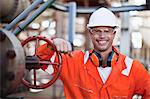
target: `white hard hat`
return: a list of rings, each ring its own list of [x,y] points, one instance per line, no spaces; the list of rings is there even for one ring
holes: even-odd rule
[[[88,28],[98,26],[107,26],[114,27],[118,27],[117,19],[113,12],[112,12],[106,8],[102,7],[103,8],[100,8],[91,14],[93,15],[90,16],[89,23],[87,25]]]

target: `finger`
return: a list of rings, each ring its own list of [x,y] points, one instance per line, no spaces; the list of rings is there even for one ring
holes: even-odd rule
[[[71,57],[73,57],[73,54],[70,52],[67,54]]]
[[[60,46],[60,51],[63,52],[64,52],[64,42],[60,42],[62,43],[58,46]]]
[[[52,43],[54,43],[52,39],[47,39]]]
[[[67,42],[67,47],[68,51],[72,51],[72,47],[70,42]]]
[[[56,46],[55,44],[57,51],[61,51],[61,47],[57,44]]]
[[[66,46],[68,46],[66,41],[63,46],[64,50],[64,52],[68,52],[68,47]]]

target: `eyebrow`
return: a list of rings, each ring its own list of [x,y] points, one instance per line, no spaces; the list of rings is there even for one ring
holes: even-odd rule
[[[115,30],[113,28],[101,29],[97,28],[93,28],[91,29],[98,30],[107,30],[105,31],[111,30]]]

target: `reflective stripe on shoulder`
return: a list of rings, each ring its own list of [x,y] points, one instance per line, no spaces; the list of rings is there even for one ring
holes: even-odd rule
[[[89,57],[89,51],[85,51],[84,58],[84,63],[85,65]]]
[[[126,56],[125,61],[126,67],[121,73],[124,75],[129,76],[131,69],[133,61],[134,60]]]

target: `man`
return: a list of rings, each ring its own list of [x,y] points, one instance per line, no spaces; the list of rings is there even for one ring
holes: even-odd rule
[[[62,56],[62,70],[60,74],[60,78],[62,81],[64,85],[64,90],[66,98],[67,99],[132,99],[132,97],[136,94],[143,96],[143,99],[150,99],[150,76],[141,63],[126,56],[121,54],[116,48],[112,46],[112,43],[116,33],[115,28],[118,27],[118,26],[115,15],[109,10],[105,8],[100,8],[94,12],[91,16],[89,22],[87,26],[89,30],[89,34],[91,38],[94,47],[95,48],[88,51],[73,51],[69,53],[71,54],[61,54]],[[56,38],[52,40],[55,45],[56,46],[58,51],[65,52],[71,51],[70,43],[60,38]],[[44,51],[49,50],[51,50],[46,46],[44,45],[39,48],[38,52],[40,57],[42,58]]]

